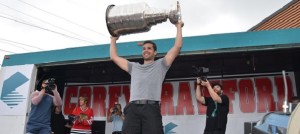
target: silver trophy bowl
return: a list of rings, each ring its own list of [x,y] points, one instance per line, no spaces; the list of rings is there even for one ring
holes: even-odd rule
[[[181,12],[179,3],[177,0],[177,4],[170,9],[171,10],[157,9],[151,8],[145,3],[141,3],[126,5],[119,6],[111,5],[108,6],[106,12],[106,22],[108,30],[111,35],[115,37],[128,34],[146,32],[150,30],[153,25],[167,21],[168,17],[172,24],[176,24],[181,18]]]

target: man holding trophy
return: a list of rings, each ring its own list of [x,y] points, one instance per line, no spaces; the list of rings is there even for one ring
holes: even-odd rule
[[[108,7],[107,13],[107,25],[110,32],[112,36],[110,46],[110,57],[112,61],[116,64],[123,70],[127,72],[131,75],[130,97],[130,101],[128,105],[124,108],[125,119],[123,124],[122,133],[125,134],[164,134],[163,129],[162,118],[160,108],[162,85],[166,74],[171,65],[175,59],[178,55],[182,47],[182,31],[183,23],[181,19],[179,4],[177,2],[177,9],[170,12],[176,12],[172,15],[168,15],[171,22],[175,24],[177,30],[175,42],[173,46],[167,53],[165,56],[155,61],[155,57],[157,53],[157,48],[155,43],[151,41],[145,41],[143,44],[142,56],[145,63],[141,64],[129,61],[122,57],[118,56],[117,50],[116,43],[120,35],[132,33],[142,32],[140,27],[136,28],[140,30],[130,30],[123,25],[118,25],[119,29],[111,28],[116,25],[118,21],[108,22],[112,18],[115,20],[119,20],[115,17],[110,17],[110,12],[112,12],[112,7]],[[130,13],[127,15],[120,18],[131,18]],[[151,22],[155,22],[155,18],[160,18],[156,15],[153,19],[152,17]],[[143,18],[148,20],[144,22],[149,22],[149,18]],[[175,21],[170,18],[175,16]],[[143,11],[143,13],[149,13],[149,11]],[[123,29],[127,29],[126,31],[120,32]],[[110,26],[113,22],[115,25]],[[145,16],[152,16],[149,14]],[[157,13],[155,10],[153,13]],[[125,22],[122,19],[121,22]],[[139,21],[143,23],[143,20]],[[111,15],[114,16],[119,16],[117,15]],[[127,11],[123,9],[122,11]],[[135,13],[135,15],[139,13]]]

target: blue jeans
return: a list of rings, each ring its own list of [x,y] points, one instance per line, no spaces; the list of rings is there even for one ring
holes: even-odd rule
[[[51,134],[51,129],[45,128],[33,128],[35,129],[26,130],[26,134]]]
[[[51,133],[51,129],[50,125],[39,124],[35,123],[27,123],[26,128],[26,134],[49,134]]]

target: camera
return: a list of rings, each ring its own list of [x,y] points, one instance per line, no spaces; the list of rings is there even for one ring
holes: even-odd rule
[[[113,107],[113,113],[112,111],[113,114],[119,111],[118,110],[118,109],[116,105]]]
[[[50,93],[48,92],[52,93],[50,92],[56,88],[55,82],[55,79],[53,78],[49,78],[48,81],[48,83],[46,87],[45,88],[46,92]]]
[[[72,114],[69,115],[68,116],[68,124],[72,126],[74,121],[80,117]]]
[[[194,72],[197,76],[198,77],[203,81],[206,81],[207,80],[207,76],[209,72],[209,68],[203,67],[197,67],[193,66],[193,67],[195,70],[195,72]]]

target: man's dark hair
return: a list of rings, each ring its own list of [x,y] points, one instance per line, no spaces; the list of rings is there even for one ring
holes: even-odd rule
[[[212,86],[213,89],[215,86],[219,86],[221,89],[222,90],[223,90],[223,86],[221,84],[217,83],[213,83]]]
[[[152,44],[153,46],[154,51],[157,51],[157,47],[155,43],[153,41],[147,40],[143,42],[143,46],[144,45],[148,43]]]

